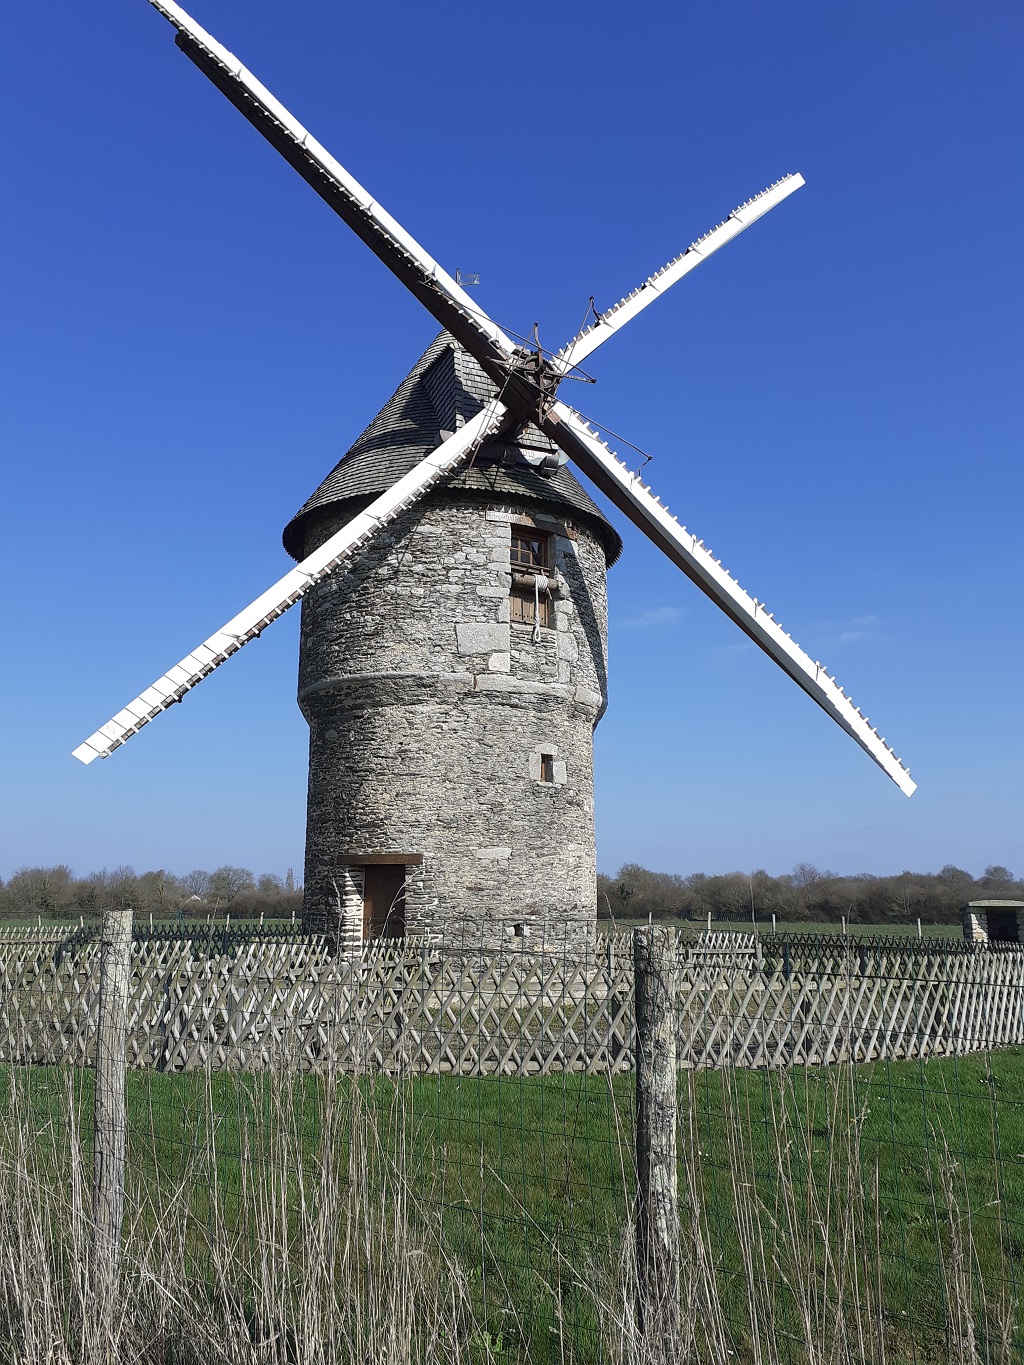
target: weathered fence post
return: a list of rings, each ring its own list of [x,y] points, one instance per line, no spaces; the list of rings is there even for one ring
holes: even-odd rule
[[[638,1323],[653,1361],[673,1365],[680,1357],[679,1282],[679,1250],[680,1230],[677,1165],[676,966],[673,939],[667,930],[650,926],[633,930],[633,948],[635,973],[636,1063],[636,1149],[638,1184],[636,1243],[638,1283]]]
[[[89,1275],[89,1293],[94,1327],[104,1347],[109,1342],[116,1316],[119,1294],[126,1143],[125,1079],[127,1018],[133,910],[106,911],[103,917],[99,985],[99,1017],[95,1069],[93,1205],[93,1220]]]

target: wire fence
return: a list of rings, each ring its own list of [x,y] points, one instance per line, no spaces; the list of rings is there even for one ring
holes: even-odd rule
[[[634,935],[597,936],[584,946],[512,941],[497,955],[464,938],[376,945],[351,958],[289,926],[241,925],[188,938],[178,926],[137,927],[125,1013],[127,1163],[120,1308],[102,1343],[89,1324],[96,1055],[101,945],[87,930],[0,938],[0,1220],[0,1359],[127,1359],[257,1361],[767,1362],[1019,1361],[1024,1342],[1024,949],[815,935],[667,935],[664,977],[671,1035],[673,1172],[663,1180],[677,1189],[672,1332],[644,1309],[644,1261],[637,1251],[638,1208],[654,1188],[637,1175],[638,1025]]]

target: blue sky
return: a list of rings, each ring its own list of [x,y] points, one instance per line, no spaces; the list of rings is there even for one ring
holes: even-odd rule
[[[656,492],[843,685],[909,764],[921,788],[911,801],[620,516],[627,551],[611,575],[611,706],[596,735],[600,868],[635,860],[665,871],[788,870],[795,862],[876,873],[1000,862],[1023,874],[1021,690],[1021,156],[1020,9],[1008,3],[570,4],[560,0],[529,12],[469,3],[351,5],[315,0],[193,0],[193,11],[447,267],[481,272],[480,302],[499,323],[558,347],[577,329],[591,294],[606,307],[752,194],[791,170],[808,185],[680,285],[591,360],[597,386],[572,395],[593,417],[655,456],[646,472]],[[142,0],[108,0],[102,5],[22,5],[8,12],[0,84],[5,129],[0,417],[7,491],[0,876],[24,864],[188,868],[228,862],[276,872],[302,868],[306,729],[295,704],[296,611],[104,763],[83,768],[69,756],[74,745],[286,569],[279,531],[396,386],[437,329],[431,319],[174,47],[170,27]]]

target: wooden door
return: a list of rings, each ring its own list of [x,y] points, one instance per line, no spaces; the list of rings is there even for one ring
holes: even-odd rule
[[[377,864],[364,867],[363,941],[379,938],[403,938],[405,931],[405,911],[404,888],[407,868],[402,864]]]

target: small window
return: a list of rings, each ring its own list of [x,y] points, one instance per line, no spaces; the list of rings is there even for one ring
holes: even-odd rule
[[[549,576],[551,569],[550,536],[530,528],[512,526],[511,531],[510,562],[513,578],[510,600],[510,618],[513,623],[549,626],[551,617],[550,595],[546,589],[538,591],[535,584],[525,581],[525,576]]]
[[[540,781],[543,783],[554,784],[554,755],[549,753],[541,753],[540,758]]]
[[[546,572],[549,566],[549,537],[545,534],[536,532],[531,528],[512,527],[511,536],[511,568],[526,572]]]

